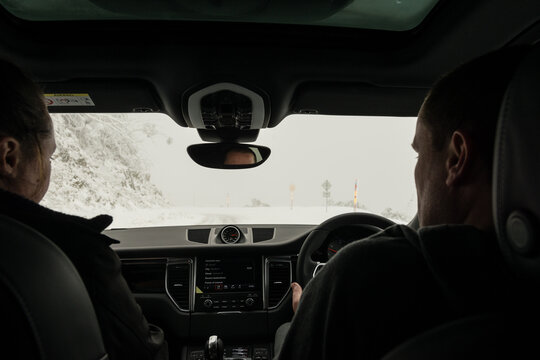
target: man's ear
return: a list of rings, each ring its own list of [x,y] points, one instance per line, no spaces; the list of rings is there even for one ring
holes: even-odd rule
[[[21,162],[22,152],[21,145],[19,141],[12,137],[8,136],[0,138],[0,176],[4,178],[12,178],[16,176],[18,167]]]
[[[459,130],[453,133],[448,146],[446,165],[447,176],[446,181],[446,185],[450,187],[458,185],[464,181],[465,175],[470,164],[471,138]]]

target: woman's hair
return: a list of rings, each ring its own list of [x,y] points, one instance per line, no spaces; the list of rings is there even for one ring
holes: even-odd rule
[[[0,137],[5,136],[11,136],[18,140],[22,145],[26,156],[34,156],[41,153],[40,141],[40,137],[50,135],[51,131],[50,122],[42,91],[38,85],[18,67],[7,61],[0,59]]]
[[[38,85],[18,67],[0,58],[0,138],[10,136],[19,141],[22,149],[23,161],[30,161],[37,158],[39,169],[40,185],[35,191],[39,194],[41,186],[47,184],[42,155],[41,139],[50,136],[52,131],[50,120],[42,91]]]

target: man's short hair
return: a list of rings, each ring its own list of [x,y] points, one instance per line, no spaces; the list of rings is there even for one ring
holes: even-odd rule
[[[423,119],[425,124],[432,133],[433,145],[436,150],[441,150],[448,142],[454,131],[461,130],[468,134],[478,146],[490,171],[491,170],[495,135],[499,112],[505,92],[519,62],[531,47],[521,45],[501,49],[488,53],[462,65],[441,77],[434,85],[427,95],[423,105]]]
[[[253,163],[257,163],[257,158],[254,152],[249,147],[231,146],[225,153],[223,163],[226,164],[228,159],[228,156],[233,153],[240,154],[246,154],[251,155],[253,159]]]

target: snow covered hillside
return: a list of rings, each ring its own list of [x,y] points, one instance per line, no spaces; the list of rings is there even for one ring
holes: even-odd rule
[[[134,123],[132,129],[125,127],[126,121],[125,115],[97,114],[63,114],[54,116],[55,132],[57,143],[57,150],[53,157],[51,183],[49,190],[42,204],[48,207],[85,216],[93,216],[114,209],[132,210],[138,208],[148,208],[161,207],[170,205],[161,192],[150,180],[150,174],[145,170],[148,166],[138,152],[138,148],[134,145],[137,140],[134,133],[135,127],[139,125]]]

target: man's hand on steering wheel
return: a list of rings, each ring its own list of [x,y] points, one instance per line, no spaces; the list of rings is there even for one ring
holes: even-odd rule
[[[296,282],[291,283],[292,295],[292,304],[293,312],[296,313],[300,300],[303,290],[301,286]]]

